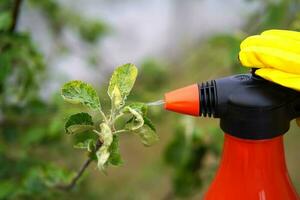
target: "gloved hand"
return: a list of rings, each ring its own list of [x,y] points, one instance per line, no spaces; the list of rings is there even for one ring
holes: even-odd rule
[[[239,59],[243,66],[247,67],[251,67],[260,68],[254,73],[263,78],[276,83],[283,86],[296,90],[300,92],[300,32],[291,31],[283,30],[269,30],[264,32],[259,35],[251,36],[247,38],[241,43],[240,48]],[[298,126],[300,126],[300,120],[298,117],[297,122]]]

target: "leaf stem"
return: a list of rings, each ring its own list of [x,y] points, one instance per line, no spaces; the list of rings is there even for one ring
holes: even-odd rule
[[[105,114],[101,109],[100,107],[99,110],[99,111],[102,117],[106,124],[107,123],[108,125],[109,122]]]
[[[121,133],[128,132],[128,130],[122,129],[123,130],[118,130],[113,132],[113,134],[117,134]]]

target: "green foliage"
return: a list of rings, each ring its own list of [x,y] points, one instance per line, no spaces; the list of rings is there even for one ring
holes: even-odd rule
[[[79,32],[83,38],[87,41],[91,43],[97,41],[97,39],[103,35],[107,32],[107,25],[98,21],[90,22],[83,21],[79,27]]]
[[[247,73],[247,69],[244,68],[240,66],[240,61],[239,63],[238,55],[240,48],[240,44],[242,40],[247,36],[243,34],[219,34],[210,38],[208,42],[209,42],[210,46],[214,48],[223,49],[224,51],[224,60],[226,59],[229,66],[231,66],[232,72],[233,73]]]
[[[11,14],[8,12],[2,12],[4,13],[0,13],[0,32],[3,31],[7,31],[10,27],[12,22],[11,18]]]
[[[172,166],[174,168],[173,183],[173,190],[176,196],[190,196],[202,186],[202,180],[199,173],[203,164],[203,160],[208,150],[208,148],[205,144],[203,140],[203,130],[196,128],[189,118],[186,118],[182,125],[179,125],[176,130],[175,135],[172,142],[167,146],[165,154],[165,159],[168,165]]]
[[[45,64],[43,55],[33,41],[29,33],[20,32],[15,30],[11,30],[13,10],[17,1],[9,0],[0,0],[0,125],[0,163],[1,167],[0,174],[0,199],[56,199],[58,194],[60,194],[60,198],[67,199],[69,195],[64,196],[55,188],[59,184],[67,184],[74,177],[74,173],[63,169],[60,164],[66,159],[69,159],[73,156],[67,156],[69,152],[63,149],[67,142],[62,140],[62,135],[65,115],[71,112],[79,112],[75,109],[65,109],[61,107],[61,102],[54,98],[49,98],[46,100],[41,99],[40,94],[45,92],[45,88],[42,88],[47,80],[45,75],[48,71]],[[68,19],[66,22],[64,18],[57,18],[56,22],[60,24],[58,29],[63,29],[68,23],[72,29],[77,31],[87,42],[93,42],[97,40],[104,34],[105,24],[101,22],[81,18],[77,13],[70,12],[76,19],[66,13],[59,3],[48,4],[50,1],[35,1],[41,4],[47,4],[47,10],[55,13],[57,9]],[[89,116],[80,113],[78,116],[72,116],[66,128],[70,132],[74,132],[74,127],[80,119],[81,123],[85,122],[85,125],[91,125]],[[94,139],[88,145],[86,149],[90,151],[95,149]],[[28,2],[32,5],[34,0],[32,0],[22,2],[21,11],[26,7]],[[74,136],[79,138],[83,134],[90,137],[90,133],[79,133]],[[50,21],[54,20],[45,12],[40,12],[51,18],[45,18]],[[18,17],[15,22],[18,26]],[[43,10],[42,6],[36,8]]]
[[[13,34],[4,33],[0,35],[1,39],[0,48],[0,67],[1,71],[0,80],[0,89],[1,93],[0,98],[2,98],[1,104],[13,104],[17,102],[23,102],[25,103],[36,96],[36,92],[39,86],[41,79],[41,74],[45,66],[42,56],[37,50],[32,42],[30,37],[26,34],[21,33]],[[9,77],[14,76],[14,79]],[[40,75],[36,75],[38,72]]]
[[[159,89],[157,88],[159,87],[157,86],[162,87],[166,85],[169,77],[168,76],[168,72],[164,64],[154,59],[147,58],[142,64],[141,67],[141,74],[142,76],[140,78],[143,84],[144,89],[150,90],[151,91]]]
[[[207,155],[212,154],[219,156],[221,152],[217,150],[221,148],[222,140],[217,138],[222,138],[222,134],[219,128],[215,130],[209,129],[207,132],[202,128],[197,127],[192,119],[187,117],[182,120],[183,121],[175,126],[175,135],[172,140],[168,145],[165,151],[165,161],[173,170],[172,176],[173,192],[175,196],[182,197],[187,197],[192,195],[199,191],[199,189],[205,185],[205,178],[201,174],[202,170],[208,173],[208,170],[205,165],[205,159]],[[212,168],[211,164],[208,168]]]
[[[90,139],[87,140],[75,145],[76,148],[87,149],[91,154],[96,156],[98,168],[103,171],[107,168],[109,164],[114,165],[119,165],[123,162],[121,158],[119,147],[119,134],[125,132],[132,132],[140,136],[143,144],[149,146],[155,143],[158,139],[153,123],[146,116],[147,112],[147,108],[146,104],[140,103],[133,103],[126,106],[126,99],[134,85],[137,74],[137,68],[132,64],[126,64],[116,68],[111,77],[108,89],[108,94],[111,100],[111,108],[109,117],[102,110],[100,106],[100,102],[95,90],[89,84],[79,81],[72,81],[65,84],[62,88],[62,96],[64,100],[73,103],[81,103],[87,106],[93,110],[97,109],[102,119],[98,128],[94,124],[91,116],[87,113],[79,113],[71,116],[66,123],[65,128],[67,133],[72,132],[83,132],[91,128],[98,137],[97,141]],[[115,124],[118,119],[127,116],[131,119],[122,127],[118,129],[115,128]],[[98,148],[96,143],[100,144]]]
[[[113,135],[113,141],[109,148],[110,156],[108,162],[115,166],[119,166],[119,165],[123,164],[123,161],[121,157],[119,143],[119,135]]]

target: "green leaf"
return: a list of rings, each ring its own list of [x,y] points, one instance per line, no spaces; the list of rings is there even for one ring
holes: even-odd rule
[[[124,102],[126,98],[129,94],[135,82],[137,75],[138,71],[135,65],[131,64],[126,64],[116,68],[110,80],[108,91],[108,94],[113,101],[114,93],[113,92],[115,88],[118,88],[121,94],[122,99]]]
[[[100,101],[95,89],[89,84],[81,81],[75,80],[76,81],[71,81],[67,83],[62,87],[61,94],[64,100],[75,104],[81,103],[86,106],[90,108],[95,110],[97,109],[101,109]]]
[[[83,113],[78,113],[70,116],[68,120],[65,125],[65,129],[66,133],[72,134],[76,133],[80,133],[85,131],[90,130],[94,128],[94,124],[92,120],[92,117],[87,113],[85,113],[81,112]]]
[[[104,146],[101,146],[99,150],[96,152],[97,160],[97,165],[98,169],[103,171],[105,170],[107,166],[107,162],[109,158],[110,154],[108,148],[109,147],[102,145]]]
[[[144,126],[138,130],[137,129],[136,134],[140,136],[141,139],[143,144],[146,146],[150,146],[157,142],[159,139],[158,135],[148,126],[144,125],[146,126]]]
[[[125,129],[130,130],[136,130],[140,128],[144,125],[144,120],[142,114],[136,110],[128,106],[126,106],[123,111],[125,112],[123,113],[129,113],[133,115],[133,118],[127,122],[126,126],[125,124]]]
[[[93,139],[89,139],[83,142],[77,143],[79,144],[74,145],[74,148],[81,149],[85,149],[89,152],[93,152],[96,148],[96,143]]]
[[[0,31],[7,31],[11,25],[12,21],[12,17],[10,12],[4,12],[0,13]]]
[[[123,161],[120,154],[119,143],[119,137],[118,135],[114,135],[113,137],[113,141],[109,149],[110,155],[109,159],[109,163],[113,165],[118,166],[124,163],[123,162]]]
[[[156,129],[153,123],[148,117],[144,116],[143,115],[144,123],[144,124],[148,126],[152,131],[156,132]]]

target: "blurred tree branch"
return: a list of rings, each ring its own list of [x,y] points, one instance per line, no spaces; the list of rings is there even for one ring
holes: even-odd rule
[[[11,33],[15,31],[19,16],[20,10],[21,5],[23,0],[15,0],[14,6],[12,12],[12,21],[11,26],[9,30],[10,33],[11,31]]]

